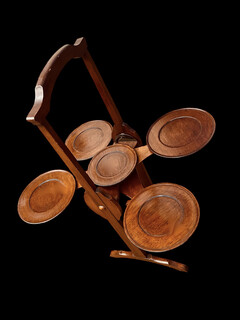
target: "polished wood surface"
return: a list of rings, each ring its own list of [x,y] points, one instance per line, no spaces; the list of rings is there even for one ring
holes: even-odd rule
[[[63,211],[67,207],[71,200],[75,192],[76,184],[74,177],[69,172],[61,170],[53,170],[40,175],[30,183],[28,185],[24,190],[21,195],[18,202],[18,211],[20,218],[26,222],[34,224],[38,223],[42,223],[51,220]]]
[[[110,142],[112,138],[112,125],[106,121],[98,120],[93,120],[88,122],[84,123],[70,133],[65,142],[65,143],[69,149],[73,154],[77,160],[86,160],[92,158],[96,154],[107,146]]]
[[[96,192],[98,195],[102,200],[104,204],[99,206],[95,203],[94,199],[92,199],[90,194],[86,192],[84,194],[84,198],[85,202],[90,209],[102,217],[106,219],[107,219],[105,212],[106,207],[110,208],[110,209],[112,213],[118,221],[121,219],[122,215],[122,209],[118,201],[118,196],[116,200],[116,189],[110,190],[99,187],[100,188],[97,188]]]
[[[84,50],[82,57],[84,63],[96,87],[109,113],[113,121],[115,129],[115,134],[119,134],[123,132],[122,131],[123,120],[117,107],[109,91],[106,86],[102,77],[97,67],[88,50]]]
[[[127,145],[123,144],[115,144],[104,149],[96,155],[93,158],[90,162],[88,168],[88,174],[92,180],[96,185],[103,186],[107,186],[116,184],[124,180],[134,169],[137,162],[137,156],[134,150]]]
[[[64,67],[71,59],[78,58],[82,57],[84,53],[87,49],[87,45],[86,40],[82,37],[75,41],[74,45],[65,45],[55,52],[49,60],[43,69],[38,79],[37,83],[35,87],[35,100],[34,104],[27,117],[27,121],[31,122],[36,125],[41,124],[42,120],[45,119],[50,110],[50,106],[52,93],[56,80]]]
[[[179,271],[186,272],[188,272],[188,267],[184,264],[168,259],[164,258],[159,258],[161,257],[154,256],[151,254],[149,254],[145,257],[143,257],[139,258],[134,255],[133,254],[133,253],[129,251],[117,250],[113,250],[112,252],[111,250],[110,256],[116,258],[126,258],[136,260],[144,261],[154,263],[163,266],[169,267]]]
[[[154,153],[149,149],[148,145],[144,145],[146,146],[142,146],[135,149],[135,150],[137,154],[138,159],[137,163],[140,163],[148,157]]]
[[[147,144],[150,150],[157,155],[164,157],[181,157],[189,155],[198,151],[202,148],[209,142],[213,135],[215,130],[215,120],[209,113],[203,110],[194,108],[184,108],[169,112],[158,119],[150,128],[147,134]]]
[[[136,131],[127,124],[128,123],[123,122],[120,127],[115,124],[113,128],[113,139],[115,143],[121,143],[126,144],[133,148],[136,147],[138,147],[142,145],[142,141],[140,137]]]
[[[144,147],[138,133],[124,122],[89,52],[85,38],[78,38],[73,45],[66,45],[59,49],[49,60],[40,75],[35,88],[35,99],[34,104],[26,120],[37,126],[44,136],[67,166],[73,175],[69,173],[75,184],[73,190],[66,182],[62,183],[60,178],[49,178],[41,182],[34,180],[26,189],[20,197],[18,207],[21,218],[25,221],[31,223],[38,223],[47,221],[61,212],[70,201],[76,187],[85,189],[84,199],[87,206],[94,212],[107,220],[131,251],[112,251],[110,256],[118,258],[126,258],[155,263],[173,268],[180,271],[187,271],[186,265],[170,260],[152,256],[149,252],[158,252],[172,249],[182,244],[189,238],[196,228],[199,220],[199,206],[196,199],[190,191],[181,186],[169,183],[165,183],[153,185],[143,163],[144,159],[153,154],[165,157],[180,157],[188,155],[199,150],[209,142],[215,130],[215,122],[212,116],[204,110],[189,108],[175,110],[164,115],[153,124],[148,131],[146,140],[147,144]],[[113,121],[113,127],[105,121],[96,120],[83,124],[72,132],[64,143],[46,118],[50,110],[51,97],[55,82],[60,72],[69,61],[76,58],[82,59]],[[120,202],[120,193],[131,199],[125,202],[127,206],[124,215]],[[86,173],[81,166],[78,161],[92,158]],[[112,138],[114,144],[107,147]]]
[[[152,252],[158,252],[170,250],[179,246],[185,242],[192,234],[198,225],[200,212],[198,202],[192,193],[187,189],[179,185],[168,183],[159,183],[146,188],[134,197],[129,203],[124,214],[124,230],[131,241],[139,248]]]
[[[93,80],[114,123],[113,129],[114,137],[122,133],[134,134],[134,136],[138,137],[135,131],[123,122],[122,118],[92,58],[87,48],[86,39],[80,38],[75,41],[74,45],[65,45],[58,50],[49,60],[39,76],[35,89],[35,99],[34,104],[27,117],[27,121],[37,126],[44,136],[66,165],[75,177],[78,187],[84,188],[94,202],[96,206],[101,207],[104,211],[104,215],[113,228],[133,253],[139,257],[144,257],[146,254],[129,241],[123,229],[122,222],[115,219],[119,212],[112,212],[116,207],[106,206],[100,195],[96,191],[96,186],[88,175],[62,140],[48,121],[46,117],[50,110],[50,106],[52,91],[56,80],[59,74],[64,67],[71,59],[82,58]],[[146,184],[150,183],[150,178],[146,171],[144,166],[139,166],[139,178]]]
[[[137,166],[130,175],[119,184],[120,190],[120,192],[126,196],[131,199],[141,191],[145,188],[139,178],[139,176],[137,172]]]

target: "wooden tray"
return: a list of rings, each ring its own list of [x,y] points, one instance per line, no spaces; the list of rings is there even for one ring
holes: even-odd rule
[[[115,144],[105,148],[96,155],[92,159],[89,164],[87,173],[95,184],[99,186],[107,186],[114,185],[122,181],[132,172],[136,165],[137,161],[137,157],[136,152],[132,148],[127,145],[121,144]]]
[[[95,120],[84,123],[73,131],[66,139],[65,143],[69,149],[73,154],[77,160],[86,160],[92,158],[96,154],[107,146],[110,142],[112,138],[112,128],[111,124],[105,121],[101,120]]]
[[[213,136],[215,129],[215,120],[209,113],[203,110],[194,108],[185,108],[172,111],[159,118],[150,128],[147,134],[147,144],[150,150],[157,155],[164,157],[183,157],[195,153],[206,145]]]
[[[62,212],[67,206],[70,202],[74,194],[76,186],[76,183],[73,175],[66,171],[60,170],[53,170],[40,175],[35,179],[25,188],[20,197],[18,203],[18,211],[20,218],[26,222],[34,224],[46,222],[52,219]]]
[[[141,249],[152,252],[160,252],[170,250],[179,246],[185,242],[192,234],[198,225],[200,211],[198,203],[193,194],[187,189],[179,185],[168,183],[159,183],[146,188],[133,198],[129,203],[125,211],[123,220],[125,233],[129,239],[133,244]]]

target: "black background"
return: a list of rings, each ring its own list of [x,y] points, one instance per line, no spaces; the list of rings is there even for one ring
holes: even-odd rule
[[[7,222],[1,228],[6,235],[4,241],[7,254],[2,263],[7,267],[12,287],[19,297],[23,287],[28,289],[28,299],[33,299],[37,292],[44,290],[43,305],[53,296],[60,295],[63,299],[70,294],[77,298],[81,291],[88,300],[98,301],[106,289],[106,300],[117,297],[121,288],[123,296],[115,301],[117,305],[138,296],[138,309],[149,295],[154,299],[176,296],[179,300],[183,289],[191,295],[195,290],[209,294],[201,298],[209,304],[212,293],[222,293],[222,287],[228,283],[229,264],[225,254],[232,242],[226,234],[228,220],[224,219],[225,211],[224,197],[226,193],[223,184],[226,173],[226,163],[223,156],[227,153],[227,146],[220,150],[224,143],[225,125],[227,121],[226,110],[231,114],[233,85],[230,72],[233,66],[235,20],[232,12],[218,7],[178,7],[166,8],[162,6],[148,7],[144,5],[132,8],[128,5],[101,6],[86,8],[81,4],[77,10],[69,3],[58,9],[39,7],[28,8],[28,15],[19,15],[17,20],[10,18],[14,27],[8,32],[6,50],[11,63],[6,76],[8,102],[7,111],[11,130],[6,139],[7,145],[4,153],[9,185],[5,190],[8,197]],[[17,211],[18,199],[25,186],[40,174],[53,169],[67,169],[37,128],[26,122],[25,118],[34,103],[34,88],[40,72],[53,53],[66,43],[73,44],[77,37],[86,37],[90,52],[124,120],[139,133],[144,144],[148,128],[160,116],[172,110],[185,107],[201,108],[211,113],[216,121],[216,132],[209,144],[200,151],[188,157],[177,159],[164,159],[154,155],[144,161],[153,183],[168,182],[180,184],[192,191],[200,205],[201,212],[199,225],[192,237],[180,247],[158,255],[189,265],[189,270],[187,274],[153,264],[130,260],[109,258],[110,250],[127,249],[124,243],[106,221],[89,210],[83,200],[83,190],[76,191],[72,201],[63,213],[48,223],[37,225],[26,224],[19,217]],[[57,80],[52,99],[52,108],[49,116],[50,122],[63,140],[67,137],[69,133],[83,122],[96,119],[111,120],[95,87],[81,60],[73,60],[64,69]]]

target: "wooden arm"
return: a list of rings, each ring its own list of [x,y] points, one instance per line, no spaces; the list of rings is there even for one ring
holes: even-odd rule
[[[77,39],[73,45],[66,44],[58,50],[49,60],[42,71],[38,79],[35,89],[35,101],[33,106],[27,117],[27,121],[31,122],[36,125],[40,124],[50,111],[50,102],[53,89],[57,78],[64,67],[71,59],[82,58],[84,63],[87,68],[90,75],[115,125],[121,130],[121,126],[123,121],[121,116],[105,84],[90,54],[87,49],[87,44],[85,38],[82,37]]]
[[[26,119],[33,124],[38,126],[39,129],[74,175],[77,181],[77,185],[82,186],[87,190],[93,193],[96,187],[66,146],[51,126],[46,119],[46,117],[50,110],[50,104],[52,92],[57,78],[64,67],[71,59],[83,57],[82,56],[87,49],[87,45],[84,38],[80,38],[75,41],[74,45],[65,45],[62,47],[52,56],[43,69],[38,79],[35,89],[35,99],[34,104]]]
[[[64,67],[71,59],[82,58],[85,65],[108,111],[114,123],[113,139],[121,134],[128,134],[137,140],[138,146],[142,144],[140,139],[136,132],[129,127],[124,123],[120,114],[102,78],[87,48],[87,44],[85,38],[82,37],[77,39],[73,45],[68,44],[63,46],[57,51],[53,55],[49,60],[41,72],[35,87],[35,99],[34,104],[26,119],[33,124],[38,126],[38,127],[65,163],[68,163],[69,168],[75,176],[77,180],[78,186],[85,185],[82,178],[77,173],[78,179],[76,176],[76,171],[73,167],[78,167],[78,170],[84,178],[93,187],[93,182],[88,177],[77,162],[69,153],[69,151],[56,133],[47,121],[46,117],[50,110],[51,95],[56,81],[60,73]],[[148,176],[143,172],[142,177]],[[149,176],[146,181],[150,181]],[[59,149],[59,143],[62,145]],[[60,142],[56,144],[56,140]],[[72,159],[69,161],[69,157]]]
[[[56,81],[60,73],[64,67],[71,59],[82,58],[111,116],[115,124],[119,126],[122,122],[122,119],[112,99],[96,66],[87,49],[87,44],[85,38],[82,37],[77,39],[73,45],[68,44],[63,46],[53,54],[41,72],[35,87],[35,100],[32,108],[27,116],[26,120],[37,126],[42,133],[74,175],[77,181],[78,187],[82,186],[84,189],[89,191],[90,188],[95,191],[95,185],[76,160],[46,119],[46,117],[50,110],[51,95]]]
[[[57,78],[64,67],[71,59],[82,58],[85,65],[101,97],[111,117],[114,124],[113,131],[113,139],[117,141],[120,135],[128,135],[136,140],[137,146],[142,145],[141,139],[137,133],[124,122],[97,68],[87,48],[87,44],[85,38],[81,37],[75,41],[74,45],[65,45],[58,50],[49,60],[39,76],[35,89],[35,101],[33,106],[27,117],[27,121],[37,125],[43,122],[44,119],[50,111],[50,104],[52,92]]]
[[[46,64],[39,77],[35,89],[35,101],[33,106],[27,117],[27,121],[31,122],[36,125],[39,125],[45,117],[46,117],[50,110],[50,102],[53,89],[57,78],[64,67],[71,59],[78,58],[82,57],[82,56],[87,49],[87,45],[84,38],[80,38],[72,45],[65,45],[55,52],[55,53]]]
[[[115,230],[130,249],[136,256],[145,257],[145,253],[130,242],[125,233],[121,222],[116,219],[121,213],[117,207],[110,203],[110,199],[106,200],[102,195],[96,192],[96,186],[80,165],[76,159],[55,131],[47,120],[46,117],[50,110],[50,104],[52,92],[57,78],[63,68],[71,59],[78,58],[82,58],[91,76],[114,123],[116,129],[116,135],[122,133],[123,121],[119,112],[112,99],[105,85],[103,80],[94,63],[87,49],[87,45],[84,38],[80,38],[72,45],[66,45],[60,48],[49,60],[39,76],[35,89],[35,99],[34,104],[27,117],[27,121],[31,122],[32,124],[36,125],[76,178],[78,187],[82,186],[89,195],[96,206],[102,210],[103,214]],[[142,175],[144,177],[148,175],[143,172]]]

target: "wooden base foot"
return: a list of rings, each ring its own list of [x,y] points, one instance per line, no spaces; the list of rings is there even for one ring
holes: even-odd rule
[[[175,269],[179,271],[186,272],[188,271],[188,267],[185,265],[184,264],[167,259],[154,256],[150,255],[152,254],[147,254],[147,256],[145,257],[139,257],[134,255],[131,251],[113,250],[112,252],[111,250],[110,256],[116,258],[125,258],[139,260],[154,263],[168,267]]]

